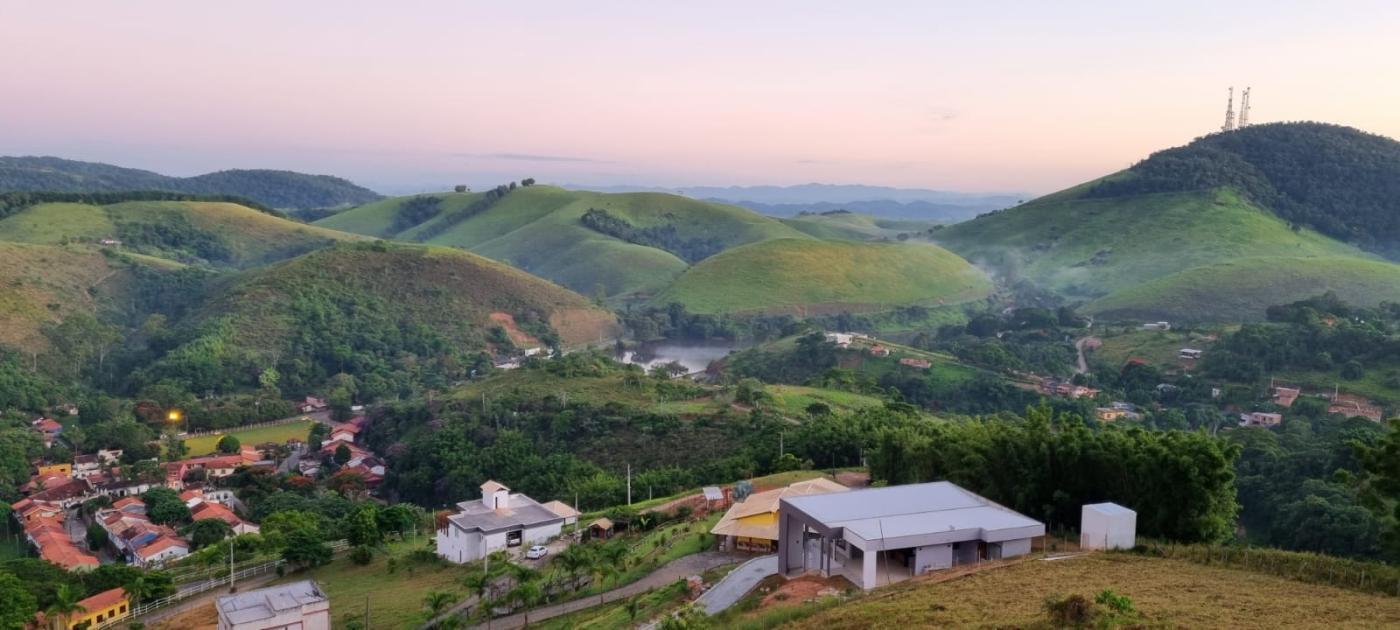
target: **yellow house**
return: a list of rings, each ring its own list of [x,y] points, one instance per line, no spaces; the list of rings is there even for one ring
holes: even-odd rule
[[[1096,418],[1102,422],[1108,422],[1115,421],[1124,417],[1128,413],[1124,410],[1112,408],[1097,408],[1095,412]]]
[[[79,602],[82,612],[75,612],[68,621],[66,628],[72,630],[76,628],[94,626],[130,615],[130,604],[128,595],[123,589],[119,587],[93,595]]]
[[[53,464],[41,464],[37,466],[37,476],[41,477],[57,475],[68,477],[72,476],[72,463],[55,463]]]
[[[825,478],[819,478],[792,484],[786,487],[752,494],[742,502],[735,503],[712,529],[710,533],[725,538],[730,549],[766,553],[776,550],[778,542],[778,509],[781,498],[848,491],[847,487]]]

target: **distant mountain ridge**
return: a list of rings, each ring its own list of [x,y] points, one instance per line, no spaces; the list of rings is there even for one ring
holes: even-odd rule
[[[568,185],[564,188],[605,192],[661,192],[740,206],[771,216],[790,217],[803,212],[820,212],[842,209],[882,218],[929,220],[953,222],[969,219],[981,213],[1011,206],[1025,199],[1027,195],[1012,193],[971,193],[852,184],[832,184],[810,183],[790,186],[709,186],[677,187],[611,186],[599,187]]]
[[[131,191],[159,191],[207,195],[233,195],[247,198],[272,208],[300,210],[358,205],[380,199],[378,193],[338,177],[267,169],[231,169],[190,177],[173,177],[153,172],[101,163],[70,160],[54,157],[18,157],[0,156],[0,191],[95,192]]]

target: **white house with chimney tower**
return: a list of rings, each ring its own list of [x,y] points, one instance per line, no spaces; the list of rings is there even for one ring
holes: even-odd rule
[[[436,547],[438,555],[449,561],[460,564],[480,559],[492,552],[509,548],[542,543],[560,535],[566,517],[551,510],[526,495],[511,492],[509,488],[495,481],[488,481],[481,486],[482,496],[480,500],[469,500],[457,504],[457,513],[447,517],[443,527],[436,532]]]

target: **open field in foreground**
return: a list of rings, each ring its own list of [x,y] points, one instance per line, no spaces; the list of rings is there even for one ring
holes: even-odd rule
[[[1091,598],[1105,588],[1131,598],[1148,627],[1212,628],[1371,628],[1400,626],[1400,598],[1360,593],[1333,587],[1315,585],[1257,573],[1174,560],[1119,554],[1095,554],[1053,561],[1035,559],[941,583],[911,581],[808,617],[784,627],[830,630],[851,628],[972,627],[1048,627],[1042,605],[1046,596],[1078,594]]]

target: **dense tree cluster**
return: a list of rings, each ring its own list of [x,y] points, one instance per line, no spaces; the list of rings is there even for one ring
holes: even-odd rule
[[[427,241],[446,232],[453,227],[470,218],[488,210],[516,188],[515,182],[511,182],[507,185],[499,185],[486,191],[482,196],[463,208],[444,214],[439,214],[438,220],[418,231],[414,236],[418,241]]]
[[[876,428],[875,447],[870,453],[872,477],[894,484],[945,479],[960,484],[1002,504],[1057,526],[1077,527],[1082,504],[1111,500],[1135,508],[1139,534],[1182,541],[1222,541],[1232,536],[1237,506],[1233,463],[1239,448],[1198,432],[1092,429],[1078,416],[1053,413],[1048,407],[1030,408],[1024,421],[928,422],[895,422]]]
[[[235,203],[276,216],[283,216],[278,212],[253,201],[238,196],[220,195],[204,195],[144,190],[115,192],[0,192],[0,219],[32,206],[45,203],[77,203],[95,205],[107,205],[135,201],[194,201]],[[14,189],[0,185],[0,189],[12,190]]]
[[[1393,387],[1400,388],[1400,331],[1400,304],[1384,304],[1375,309],[1361,309],[1345,305],[1333,295],[1329,294],[1287,305],[1272,307],[1268,311],[1270,322],[1244,325],[1236,332],[1222,336],[1202,361],[1202,371],[1209,376],[1239,382],[1257,382],[1272,373],[1284,370],[1338,370],[1343,378],[1355,380],[1374,369],[1386,370],[1383,378],[1393,381]]]
[[[393,235],[423,223],[436,216],[442,211],[441,204],[443,198],[431,195],[413,196],[401,203],[394,216],[393,222],[385,237]]]
[[[716,237],[698,236],[683,236],[675,225],[670,223],[642,228],[634,226],[624,218],[615,216],[604,209],[589,208],[580,219],[583,225],[598,232],[632,243],[664,250],[690,263],[694,263],[718,253],[724,249],[724,243]]]
[[[1227,439],[1241,447],[1237,464],[1241,523],[1249,541],[1291,549],[1339,555],[1375,558],[1383,552],[1381,538],[1389,520],[1371,509],[1353,481],[1365,472],[1355,449],[1377,445],[1384,430],[1374,422],[1360,419],[1342,420],[1315,413],[1312,419],[1293,413],[1281,428],[1274,430],[1251,428],[1226,432]]]
[[[1319,123],[1281,123],[1250,126],[1233,132],[1208,135],[1185,146],[1159,151],[1130,169],[1131,176],[1102,180],[1087,192],[1090,197],[1111,197],[1147,193],[1192,191],[1231,186],[1287,220],[1395,257],[1400,256],[1400,144],[1388,138],[1341,126]]]

